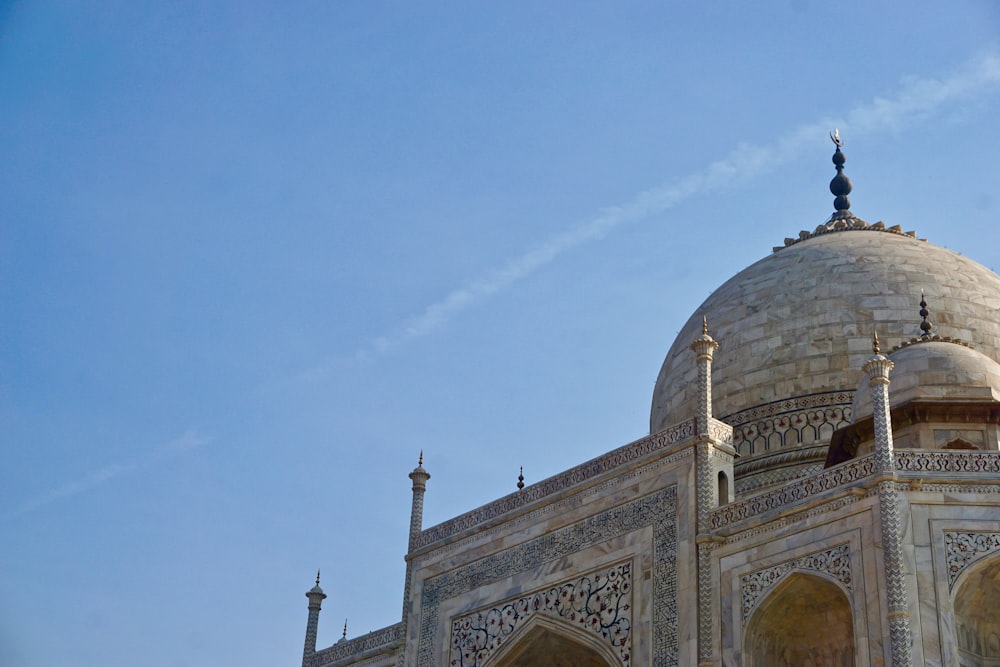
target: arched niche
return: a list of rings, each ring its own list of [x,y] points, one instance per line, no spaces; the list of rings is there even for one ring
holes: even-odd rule
[[[854,667],[855,645],[853,619],[850,601],[840,586],[827,578],[795,570],[762,601],[749,620],[745,640],[746,667]]]
[[[954,596],[955,629],[961,667],[1000,667],[1000,556],[994,556],[972,566],[960,577]]]
[[[570,626],[542,616],[536,616],[521,630],[508,639],[505,646],[488,660],[484,667],[618,667],[622,664],[612,653],[589,636]]]
[[[718,506],[724,506],[730,502],[730,492],[729,479],[724,471],[718,471]]]

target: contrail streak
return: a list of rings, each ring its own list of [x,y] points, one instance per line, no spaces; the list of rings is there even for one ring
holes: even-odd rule
[[[135,462],[109,465],[93,473],[50,490],[26,501],[7,513],[8,517],[18,516],[32,511],[56,501],[92,490],[118,477],[144,468],[161,458],[178,455],[206,444],[211,440],[196,431],[187,431],[148,454],[145,459]]]
[[[459,312],[512,285],[563,254],[585,243],[601,239],[616,227],[660,213],[696,196],[730,188],[766,173],[797,158],[819,136],[825,136],[834,126],[848,131],[854,136],[880,131],[902,129],[925,119],[949,104],[994,90],[1000,85],[1000,57],[990,54],[969,61],[947,79],[913,78],[904,80],[899,90],[889,97],[878,97],[849,111],[845,116],[826,118],[800,126],[770,144],[760,146],[741,144],[724,158],[692,173],[675,183],[665,184],[640,192],[628,202],[602,210],[593,218],[541,242],[486,276],[453,290],[440,300],[431,304],[396,332],[379,337],[358,353],[359,359],[390,353],[410,341],[430,334]]]

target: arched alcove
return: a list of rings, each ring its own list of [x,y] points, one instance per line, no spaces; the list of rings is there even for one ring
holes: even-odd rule
[[[748,624],[745,642],[746,666],[754,667],[853,667],[855,650],[853,618],[850,602],[840,587],[826,578],[801,572],[793,572],[773,590],[752,615]]]
[[[720,507],[729,503],[729,482],[728,477],[724,471],[718,471],[718,504]]]
[[[995,556],[974,565],[961,578],[954,596],[955,629],[961,667],[1000,667],[1000,556]]]
[[[619,662],[588,637],[555,621],[535,616],[532,623],[510,641],[505,647],[489,660],[486,667],[618,667]]]

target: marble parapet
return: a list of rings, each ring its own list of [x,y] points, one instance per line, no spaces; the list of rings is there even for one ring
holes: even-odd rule
[[[706,435],[718,443],[732,447],[733,427],[713,418],[703,430],[695,419],[690,419],[628,444],[466,513],[422,531],[415,542],[414,551],[420,551],[437,543],[508,520],[544,502],[550,502],[557,496],[582,490],[611,476],[649,459],[669,454],[693,443],[701,435]]]
[[[405,627],[401,622],[382,629],[374,631],[362,636],[339,642],[325,649],[319,651],[305,658],[303,662],[303,667],[329,667],[335,665],[342,665],[353,664],[376,653],[393,651],[401,645],[405,632]]]

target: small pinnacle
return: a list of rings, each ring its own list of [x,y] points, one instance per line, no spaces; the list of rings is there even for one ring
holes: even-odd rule
[[[931,334],[932,324],[928,319],[929,313],[923,290],[921,292],[921,299],[920,304],[921,308],[919,312],[922,318],[922,322],[920,323],[921,335],[923,337],[929,337]]]
[[[872,347],[874,355],[879,355],[880,353],[879,338],[878,340],[877,331],[873,330]]]
[[[524,485],[523,466],[521,466],[518,478],[517,488],[520,490],[524,488],[525,484]]]
[[[347,619],[345,619],[342,636],[343,639],[346,639],[347,631]]]
[[[420,452],[418,462],[418,466],[422,466],[423,455],[423,451],[421,449]]]
[[[318,568],[316,578],[316,585],[318,586],[320,582],[320,571]]]
[[[703,322],[702,331],[703,335],[708,335],[708,333],[707,316],[703,316]]]

